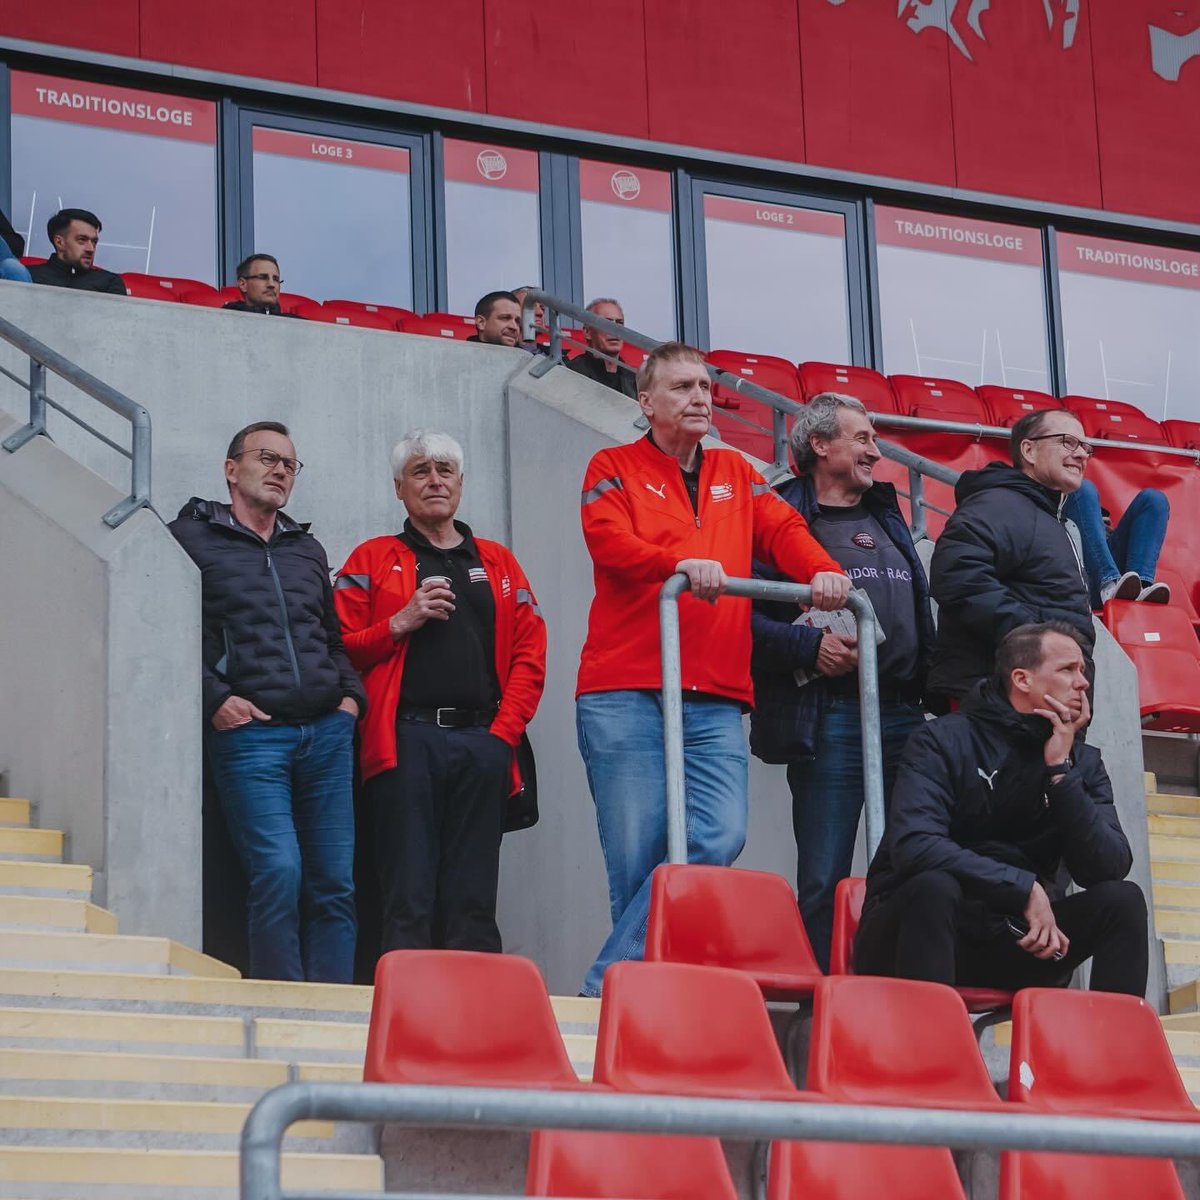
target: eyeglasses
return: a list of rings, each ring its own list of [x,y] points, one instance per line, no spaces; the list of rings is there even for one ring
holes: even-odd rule
[[[1034,442],[1042,440],[1058,440],[1064,449],[1070,454],[1081,454],[1088,460],[1094,453],[1093,447],[1075,436],[1063,433],[1065,434],[1058,434],[1039,435],[1025,439]]]
[[[278,284],[282,284],[283,280],[280,276],[267,273],[257,273],[240,277],[248,280],[252,280],[265,282],[269,281]]]
[[[257,455],[258,461],[269,469],[273,469],[277,464],[282,464],[287,474],[294,477],[299,473],[303,466],[301,460],[284,456],[267,449],[258,449],[248,451],[244,450],[230,457],[237,459],[247,454]]]

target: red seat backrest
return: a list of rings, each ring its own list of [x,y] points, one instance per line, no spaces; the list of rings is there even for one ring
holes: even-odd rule
[[[1066,396],[1063,402],[1064,406],[1079,418],[1088,437],[1092,438],[1134,441],[1145,441],[1158,444],[1166,444],[1167,438],[1160,424],[1143,413],[1133,405],[1078,396]]]
[[[823,979],[816,988],[807,1087],[837,1101],[851,1103],[913,1104],[975,1108],[995,1105],[998,1099],[979,1051],[964,1001],[953,988],[937,983],[867,976],[843,975]]]
[[[764,975],[807,977],[814,981],[823,975],[813,954],[790,882],[773,873],[727,867],[693,864],[661,864],[653,873],[645,958],[649,961],[681,962],[724,967]],[[754,920],[747,920],[746,913],[754,913]]]
[[[323,301],[325,308],[339,312],[360,312],[380,317],[388,321],[393,329],[397,327],[396,322],[417,316],[413,310],[397,306],[338,299]]]
[[[1074,989],[1028,988],[1017,992],[1014,999],[1008,1099],[1040,1110],[1062,1114],[1161,1117],[1180,1116],[1194,1121],[1199,1116],[1181,1079],[1157,1012],[1139,997]]]
[[[1168,439],[1170,445],[1182,449],[1191,449],[1200,450],[1200,422],[1171,419],[1163,422],[1162,427]]]
[[[1067,1200],[1071,1198],[1094,1200],[1184,1200],[1185,1195],[1171,1160],[1117,1157],[1106,1155],[1079,1155],[1048,1153],[1010,1153],[1001,1154],[999,1200]]]
[[[848,877],[838,882],[835,891],[832,942],[830,968],[830,975],[853,974],[853,945],[861,919],[866,890],[866,879],[862,877]]]
[[[1050,394],[1026,389],[1014,389],[993,385],[982,385],[975,389],[989,411],[992,424],[1008,427],[1032,411],[1061,408],[1059,401]]]
[[[613,964],[605,971],[593,1080],[624,1091],[735,1098],[799,1098],[782,1059],[760,990],[747,975],[723,968],[676,963],[625,961]]]
[[[859,400],[869,412],[897,413],[901,411],[889,381],[879,372],[866,368],[820,362],[806,362],[799,365],[798,372],[803,397],[807,401],[817,394],[828,391],[849,395]]]
[[[542,976],[530,960],[517,956],[462,951],[408,950],[387,953],[378,961],[364,1072],[365,1082],[521,1087],[580,1086],[563,1044]]]
[[[767,1200],[861,1200],[866,1197],[885,1197],[889,1200],[966,1200],[951,1152],[945,1148],[816,1142],[779,1142],[771,1144]]]
[[[342,307],[334,308],[318,303],[310,303],[296,307],[296,315],[317,322],[396,332],[395,321],[383,315]]]
[[[180,294],[176,289],[176,282],[173,278],[130,272],[122,274],[127,294],[134,297],[179,302]]]
[[[1186,610],[1175,604],[1151,604],[1134,601],[1111,600],[1104,606],[1103,619],[1105,625],[1122,646],[1135,646],[1145,650],[1179,650],[1200,658],[1200,648],[1194,628]]]
[[[737,1200],[738,1193],[731,1177],[720,1142],[714,1138],[687,1138],[617,1132],[554,1131],[534,1131],[530,1143],[525,1195],[530,1196],[571,1197],[619,1197],[628,1200]]]
[[[401,330],[406,333],[440,337],[456,340],[467,340],[475,335],[476,331],[474,324],[467,325],[453,319],[448,321],[434,315],[404,319],[398,322]]]
[[[1128,642],[1122,647],[1135,666],[1138,678],[1139,705],[1145,729],[1155,732],[1200,733],[1200,663],[1193,652],[1174,649],[1152,649]]]
[[[474,316],[437,311],[425,313],[425,318],[449,324],[468,325],[473,334],[476,330],[476,324]]]
[[[901,412],[909,416],[977,424],[990,424],[990,414],[983,402],[971,387],[953,380],[907,375],[894,375],[889,378]]]
[[[790,361],[778,357],[749,355],[734,351],[716,350],[706,356],[708,362],[718,369],[743,378],[766,389],[777,393],[796,402],[803,400],[796,368]],[[730,398],[737,397],[737,392],[717,384],[714,389],[714,397],[721,393]]]

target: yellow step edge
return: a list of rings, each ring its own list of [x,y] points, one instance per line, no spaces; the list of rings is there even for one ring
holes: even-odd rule
[[[136,974],[64,970],[17,969],[0,970],[0,995],[56,997],[66,999],[102,1000],[282,1008],[315,1011],[353,1012],[366,1016],[370,1012],[373,989],[367,986],[239,979],[222,979],[197,976]]]
[[[1157,781],[1155,773],[1148,771],[1144,771],[1144,788],[1148,793],[1156,790],[1157,786]]]
[[[28,1096],[7,1096],[0,1092],[0,1126],[10,1129],[125,1131],[230,1134],[240,1133],[252,1105],[246,1103]],[[333,1123],[328,1121],[306,1121],[290,1126],[289,1134],[315,1138],[328,1138],[333,1136]]]
[[[1178,1057],[1200,1057],[1200,1029],[1165,1028],[1168,1043],[1174,1055]]]
[[[34,962],[47,966],[60,964],[70,969],[79,964],[94,964],[99,970],[110,964],[176,967],[196,975],[233,979],[241,978],[236,969],[164,937],[0,929],[0,970],[5,962]]]
[[[362,1066],[357,1064],[321,1063],[298,1063],[296,1067],[296,1077],[299,1082],[321,1082],[354,1083],[362,1082]]]
[[[1155,883],[1153,887],[1153,900],[1156,910],[1161,907],[1173,907],[1191,911],[1200,911],[1200,887],[1177,884]]]
[[[1155,856],[1151,859],[1152,877],[1154,881],[1176,880],[1192,883],[1200,883],[1200,862],[1190,861],[1168,861]]]
[[[116,916],[108,910],[81,899],[0,894],[0,925],[38,925],[99,934],[116,934],[119,930]]]
[[[1147,817],[1147,829],[1153,835],[1176,837],[1200,841],[1200,817],[1183,814],[1167,814],[1150,812]]]
[[[599,998],[552,995],[550,998],[555,1017],[559,1024],[578,1023],[597,1024],[599,1020],[600,1004]]]
[[[1181,860],[1194,863],[1200,861],[1200,838],[1187,837],[1175,835],[1166,835],[1152,832],[1148,838],[1151,858],[1162,861],[1169,860]],[[1183,818],[1151,818],[1147,820],[1174,820]]]
[[[1160,907],[1156,901],[1155,912],[1155,926],[1160,936],[1173,934],[1200,936],[1200,910],[1177,910]]]
[[[1170,938],[1162,938],[1165,960],[1169,964],[1200,964],[1200,941],[1192,941]]]
[[[153,1187],[232,1188],[237,1187],[239,1160],[236,1152],[21,1147],[0,1148],[0,1179],[12,1184],[37,1183]],[[382,1191],[382,1161],[375,1156],[319,1153],[283,1155],[282,1180],[285,1189],[367,1190]]]
[[[76,891],[91,894],[93,872],[87,865],[6,860],[0,859],[0,886]]]
[[[230,1057],[240,1057],[245,1045],[244,1023],[240,1018],[144,1013],[107,1012],[100,1010],[0,1007],[0,1038],[9,1039],[25,1038],[180,1045],[218,1047],[236,1051]]]
[[[0,797],[0,823],[12,826],[29,826],[31,818],[31,805],[29,800],[15,797]]]
[[[288,1064],[282,1061],[97,1051],[0,1048],[0,1088],[3,1080],[33,1080],[52,1081],[66,1085],[85,1082],[189,1084],[269,1089],[288,1082]]]
[[[64,838],[61,831],[51,829],[8,827],[0,826],[0,858],[7,854],[36,855],[48,858],[62,859]]]
[[[1195,979],[1168,990],[1168,1008],[1170,1014],[1176,1014],[1194,1016],[1200,1020],[1200,1012],[1195,1011],[1200,1008],[1200,990]]]
[[[1167,794],[1154,792],[1146,796],[1148,814],[1175,815],[1200,817],[1200,796]]]
[[[367,1024],[296,1020],[258,1017],[254,1021],[254,1044],[259,1051],[266,1049],[294,1049],[340,1051],[357,1051],[365,1055],[368,1030]]]

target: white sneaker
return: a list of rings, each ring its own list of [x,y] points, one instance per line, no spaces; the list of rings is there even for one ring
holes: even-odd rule
[[[1170,602],[1171,592],[1170,586],[1164,582],[1154,582],[1140,590],[1137,600],[1148,603],[1166,604]]]
[[[1100,590],[1100,597],[1103,604],[1113,599],[1122,600],[1135,600],[1141,598],[1139,594],[1143,591],[1141,581],[1137,573],[1133,571],[1127,571],[1118,578],[1105,583]]]

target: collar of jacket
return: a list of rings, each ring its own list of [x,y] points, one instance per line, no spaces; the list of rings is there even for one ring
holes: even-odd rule
[[[397,536],[408,544],[446,553],[461,549],[465,547],[474,553],[478,553],[473,533],[470,527],[464,522],[453,520],[454,529],[461,535],[463,541],[453,547],[447,548],[436,546],[428,540],[426,536],[413,526],[410,519],[406,517],[401,533]]]
[[[811,475],[789,478],[774,489],[808,521],[819,513],[820,507]],[[861,502],[873,516],[891,510],[899,513],[895,486],[885,481],[876,481],[861,497]]]
[[[999,488],[1019,492],[1054,517],[1059,517],[1064,498],[1063,494],[1040,483],[1009,463],[995,461],[980,469],[963,471],[955,487],[956,504],[961,504],[969,498],[981,492]]]
[[[233,515],[231,505],[220,501],[192,497],[181,509],[179,516],[196,520],[205,520],[210,524],[261,541],[258,535],[241,524]],[[276,513],[276,529],[273,537],[310,532],[311,524],[297,522],[281,510]]]
[[[970,693],[962,700],[959,711],[970,720],[997,728],[1019,741],[1040,747],[1044,745],[1051,733],[1051,725],[1047,719],[1034,713],[1023,713],[1016,710],[1002,692],[996,680],[989,677],[977,683]]]

